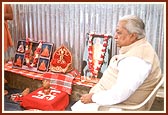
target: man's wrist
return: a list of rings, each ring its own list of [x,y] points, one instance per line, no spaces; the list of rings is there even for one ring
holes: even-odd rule
[[[93,102],[92,97],[94,94],[95,93],[90,93],[90,100],[92,104]]]

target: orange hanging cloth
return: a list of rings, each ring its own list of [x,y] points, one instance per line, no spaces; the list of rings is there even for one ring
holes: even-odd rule
[[[9,47],[13,46],[13,42],[11,36],[8,26],[8,21],[6,20],[4,20],[4,51],[6,52]],[[11,7],[9,5],[5,4],[4,7],[4,13],[5,15],[8,11],[8,7]]]

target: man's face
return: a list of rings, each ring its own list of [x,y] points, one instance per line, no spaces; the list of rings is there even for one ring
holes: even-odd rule
[[[118,23],[114,37],[115,40],[118,47],[128,46],[129,45],[133,43],[133,41],[134,43],[136,39],[134,38],[136,37],[135,34],[132,34],[127,31],[125,27],[126,22],[124,21],[119,21],[119,23]]]

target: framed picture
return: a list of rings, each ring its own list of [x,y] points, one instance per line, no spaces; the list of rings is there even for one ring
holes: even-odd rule
[[[51,57],[53,46],[53,44],[52,43],[42,42],[33,41],[28,38],[27,39],[18,41],[16,52],[15,59],[13,63],[13,67],[16,68],[16,67],[19,68],[31,71],[39,71],[43,72],[48,71],[49,64]],[[45,66],[45,69],[40,67],[43,65]],[[21,59],[21,63],[20,65],[20,61]]]
[[[24,55],[19,53],[17,53],[16,52],[15,57],[13,61],[13,67],[16,68],[22,68],[24,57]]]
[[[47,58],[51,56],[51,55],[53,44],[49,43],[43,43],[42,46],[41,55],[39,56],[43,57],[47,57]]]
[[[110,58],[111,58],[111,51],[112,40],[112,36],[103,34],[95,34],[87,33],[86,36],[85,48],[84,51],[82,65],[81,76],[88,77],[92,77],[101,78],[103,74],[103,73],[108,66]]]
[[[25,47],[26,45],[25,40],[19,40],[17,46],[16,52],[21,53],[25,53]]]
[[[49,59],[45,58],[41,58],[43,57],[39,58],[37,69],[39,71],[43,72],[48,71],[49,65],[49,61],[50,63]]]

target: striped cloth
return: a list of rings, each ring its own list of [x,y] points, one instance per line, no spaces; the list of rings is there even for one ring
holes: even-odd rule
[[[60,91],[68,92],[66,93],[71,94],[72,90],[72,82],[74,78],[74,76],[71,76],[73,75],[69,73],[65,74],[59,74],[48,72],[49,73],[45,73],[43,76],[44,79],[46,79],[50,80],[50,84],[53,85],[51,86]]]
[[[17,74],[30,78],[35,79],[42,80],[43,78],[43,74],[42,73],[34,72],[22,69],[18,68],[12,68],[12,62],[7,62],[9,63],[5,63],[4,68],[5,71],[7,71]]]
[[[7,71],[17,74],[19,74],[26,77],[34,79],[43,80],[44,78],[48,79],[49,77],[51,80],[51,84],[55,85],[57,88],[67,92],[69,94],[71,94],[71,90],[70,86],[73,87],[70,85],[74,84],[72,85],[79,85],[88,87],[92,87],[96,84],[95,83],[89,82],[82,82],[81,79],[80,73],[76,70],[75,69],[72,71],[68,73],[64,74],[59,73],[55,73],[49,72],[45,74],[37,72],[34,72],[22,69],[12,68],[12,62],[9,62],[4,65],[4,70]],[[65,80],[65,82],[61,81],[64,80]]]
[[[46,79],[50,79],[50,82],[53,87],[54,85],[56,89],[61,91],[68,92],[66,93],[71,94],[72,90],[72,86],[73,80],[78,73],[77,69],[76,71],[75,69],[68,73],[64,74],[65,73],[60,73],[46,72],[44,73],[34,72],[22,69],[16,68],[12,68],[12,63],[6,63],[4,67],[4,70],[7,71],[17,74],[20,74],[21,75],[29,78],[41,80]]]

